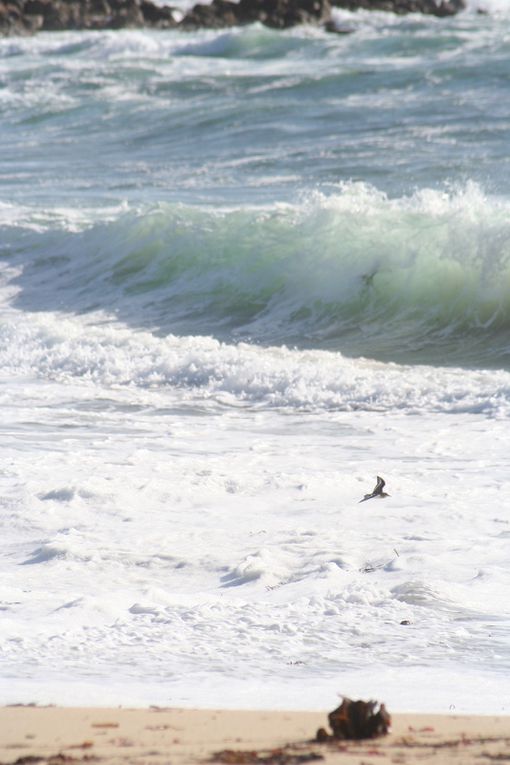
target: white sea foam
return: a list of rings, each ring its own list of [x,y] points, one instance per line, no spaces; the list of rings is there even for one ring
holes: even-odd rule
[[[67,316],[11,314],[2,329],[2,368],[4,377],[2,438],[4,546],[0,562],[4,666],[12,681],[4,685],[0,701],[65,702],[64,677],[81,679],[74,703],[99,703],[112,673],[124,679],[110,690],[111,702],[217,705],[219,688],[229,689],[225,705],[286,707],[303,705],[321,709],[340,693],[382,696],[393,709],[506,711],[504,700],[494,706],[494,660],[501,672],[509,666],[508,635],[510,614],[502,599],[510,574],[506,560],[509,519],[505,501],[507,438],[507,414],[508,374],[402,367],[346,359],[334,354],[224,345],[210,338],[154,338],[150,334]],[[357,504],[379,472],[386,478],[390,498]],[[414,695],[402,682],[402,667],[413,680]],[[260,682],[266,691],[253,695]],[[481,680],[473,696],[474,677]]]
[[[505,502],[507,422],[466,414],[412,416],[397,412],[303,412],[246,406],[215,407],[159,388],[111,387],[95,382],[32,381],[21,375],[3,404],[2,445],[4,538],[1,565],[3,667],[12,680],[2,686],[1,701],[67,701],[61,690],[65,676],[80,682],[73,702],[100,703],[106,682],[114,702],[218,705],[218,688],[228,690],[222,705],[286,707],[303,705],[323,709],[339,693],[382,696],[393,707],[462,711],[505,710],[505,701],[494,704],[494,660],[502,673],[509,664],[508,639],[509,615],[502,594],[509,585],[506,552],[509,519]],[[384,475],[391,498],[357,504],[378,473]],[[465,673],[482,679],[475,695]],[[414,695],[402,680],[402,667],[413,680]],[[110,684],[111,675],[123,677],[122,684]],[[262,696],[253,690],[268,681]]]
[[[84,381],[103,386],[135,386],[142,389],[155,388],[172,396],[176,391],[191,399],[298,409],[355,411],[460,412],[482,413],[490,417],[507,416],[510,409],[510,373],[496,370],[491,372],[429,367],[410,367],[346,358],[335,352],[290,350],[284,347],[262,348],[242,343],[235,345],[204,337],[177,337],[155,338],[151,334],[111,325],[112,318],[102,315],[82,323],[69,318],[33,315],[30,322],[26,313],[19,317],[13,314],[0,328],[0,361],[5,374],[32,376],[64,382]]]
[[[128,206],[125,202],[115,205],[98,207],[82,207],[78,208],[59,206],[44,207],[6,202],[0,202],[0,226],[17,228],[42,233],[52,230],[61,230],[77,233],[93,225],[103,222],[113,221],[128,210]]]

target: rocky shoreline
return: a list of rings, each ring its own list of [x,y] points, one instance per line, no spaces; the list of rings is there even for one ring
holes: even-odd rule
[[[331,18],[331,6],[351,10],[382,10],[402,14],[414,12],[439,16],[449,16],[457,13],[465,7],[465,0],[238,0],[214,0],[209,4],[197,4],[179,20],[170,6],[159,6],[148,0],[0,0],[0,35],[29,35],[39,31],[72,30],[93,30],[131,28],[148,28],[193,30],[199,28],[224,28],[259,22],[271,28],[282,29],[302,24],[322,25],[332,31],[337,31]]]

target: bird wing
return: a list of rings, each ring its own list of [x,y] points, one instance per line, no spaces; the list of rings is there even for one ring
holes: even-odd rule
[[[374,490],[374,493],[380,493],[383,489],[385,485],[385,481],[379,476],[377,476],[377,482],[376,486]]]

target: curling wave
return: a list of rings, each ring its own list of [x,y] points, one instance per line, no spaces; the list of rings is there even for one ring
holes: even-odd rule
[[[25,310],[60,310],[84,312],[100,309],[114,310],[122,321],[160,334],[211,335],[222,341],[242,340],[262,344],[340,351],[344,354],[407,363],[508,366],[510,359],[510,204],[505,200],[486,197],[475,184],[448,193],[426,190],[395,200],[365,184],[344,184],[333,194],[311,193],[296,204],[276,205],[265,209],[248,207],[220,211],[179,205],[166,205],[123,213],[108,221],[96,221],[73,233],[56,225],[54,215],[48,217],[46,230],[41,232],[41,216],[32,243],[29,230],[29,214],[7,230],[12,242],[12,264],[20,266],[14,303]]]

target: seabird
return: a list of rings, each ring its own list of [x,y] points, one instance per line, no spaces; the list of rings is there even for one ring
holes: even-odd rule
[[[360,500],[359,503],[363,502],[369,499],[379,496],[381,499],[390,495],[383,491],[385,485],[385,481],[379,476],[377,476],[377,482],[375,487],[372,493],[364,495],[363,499]]]

